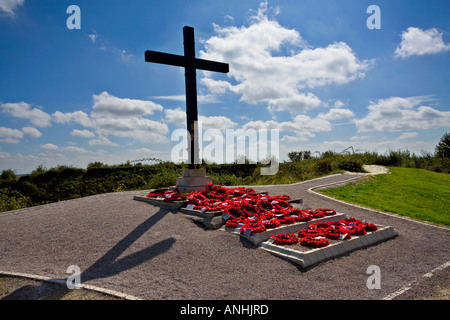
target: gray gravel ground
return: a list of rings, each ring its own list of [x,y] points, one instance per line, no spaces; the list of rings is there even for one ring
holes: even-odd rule
[[[331,259],[305,269],[262,250],[236,235],[218,230],[207,230],[179,212],[172,212],[133,199],[133,195],[144,195],[145,192],[107,194],[67,201],[6,214],[0,214],[0,270],[27,273],[64,279],[71,275],[65,272],[70,265],[80,266],[82,283],[119,291],[145,299],[234,299],[381,299],[410,287],[394,299],[420,299],[428,297],[438,288],[449,286],[449,268],[438,268],[450,260],[449,247],[450,234],[449,230],[359,208],[337,202],[307,191],[312,186],[356,178],[352,175],[340,174],[293,185],[254,187],[258,191],[267,191],[271,194],[285,194],[295,198],[302,198],[307,205],[313,208],[332,208],[349,216],[375,223],[394,227],[400,233],[396,238]],[[369,276],[366,272],[369,265],[379,265],[381,273],[381,289],[368,289],[366,283]]]

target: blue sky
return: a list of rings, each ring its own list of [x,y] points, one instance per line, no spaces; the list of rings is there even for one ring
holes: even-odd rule
[[[450,115],[450,3],[446,1],[363,1],[359,0],[271,1],[236,0],[216,1],[97,0],[93,1],[0,0],[0,144],[0,170],[12,169],[19,173],[30,172],[40,165],[50,168],[61,164],[85,168],[89,162],[100,161],[112,165],[144,158],[171,160],[171,152],[180,140],[172,141],[172,135],[177,129],[185,128],[184,72],[181,68],[144,62],[145,49],[183,55],[182,28],[186,25],[195,27],[196,57],[230,63],[228,75],[197,72],[200,120],[204,129],[215,128],[225,135],[226,129],[279,129],[279,160],[285,160],[289,151],[309,150],[322,152],[330,149],[339,152],[351,146],[356,150],[384,153],[389,150],[432,151],[442,135],[449,131]],[[72,14],[66,12],[70,4],[80,7],[81,29],[68,29],[66,21]],[[371,4],[380,8],[381,29],[368,29],[366,21],[373,14],[365,12]]]

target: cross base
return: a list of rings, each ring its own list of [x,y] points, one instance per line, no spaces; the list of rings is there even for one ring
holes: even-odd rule
[[[200,169],[187,169],[183,170],[183,177],[178,177],[176,183],[176,187],[179,192],[185,192],[189,193],[190,192],[199,191],[203,190],[206,185],[212,183],[212,178],[206,175],[206,171],[205,167]]]

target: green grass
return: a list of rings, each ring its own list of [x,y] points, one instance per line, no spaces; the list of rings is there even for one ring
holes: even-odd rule
[[[344,201],[372,208],[381,211],[394,213],[402,216],[406,216],[416,220],[425,221],[450,227],[450,174],[438,173],[420,169],[407,168],[389,167],[391,174],[384,174],[375,176],[371,176],[350,184],[337,188],[326,189],[318,191],[324,194]]]

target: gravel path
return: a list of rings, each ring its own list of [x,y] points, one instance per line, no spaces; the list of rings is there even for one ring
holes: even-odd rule
[[[355,175],[339,174],[306,182],[289,185],[254,187],[258,191],[267,191],[271,194],[285,194],[301,199],[312,208],[327,207],[356,218],[394,227],[399,233],[398,237],[318,264],[304,269],[255,247],[249,242],[236,235],[218,230],[206,230],[179,212],[172,212],[133,199],[133,195],[145,195],[144,191],[101,195],[63,202],[0,215],[0,270],[19,272],[64,279],[71,275],[65,272],[70,265],[80,266],[82,283],[115,290],[145,299],[343,299],[420,298],[426,296],[439,285],[449,286],[449,268],[444,265],[449,259],[449,230],[359,208],[328,199],[307,190],[312,187],[354,179]],[[369,276],[366,272],[369,265],[378,265],[381,271],[381,289],[368,290],[366,283]]]

